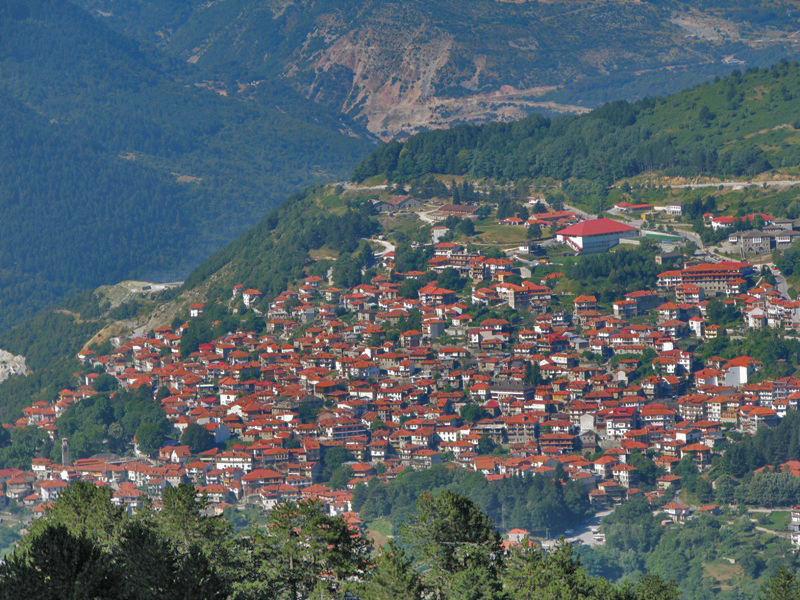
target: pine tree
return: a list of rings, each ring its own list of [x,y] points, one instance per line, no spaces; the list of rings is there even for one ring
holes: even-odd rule
[[[404,530],[404,538],[408,540],[422,565],[427,568],[426,581],[438,596],[444,594],[456,580],[463,582],[464,578],[474,580],[497,579],[502,563],[500,537],[496,532],[492,520],[467,498],[450,491],[444,491],[436,495],[426,492],[421,495],[417,503],[417,510]],[[468,575],[463,572],[476,569],[487,571],[479,577],[474,572]]]
[[[783,566],[781,566],[765,585],[760,596],[762,600],[800,600],[800,587],[796,576]]]
[[[461,194],[457,183],[453,179],[451,182],[451,189],[453,200],[453,204],[460,205],[461,203]]]
[[[415,570],[412,562],[403,549],[391,539],[383,548],[377,559],[375,568],[370,575],[368,582],[359,596],[362,600],[393,600],[400,598],[411,600],[417,600],[423,598],[423,588],[419,575]]]

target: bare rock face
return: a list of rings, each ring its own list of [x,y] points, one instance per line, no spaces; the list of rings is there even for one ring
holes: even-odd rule
[[[777,0],[770,4],[771,17],[754,19],[746,10],[731,9],[729,0],[708,0],[702,3],[674,0],[655,2],[636,0],[218,0],[200,2],[169,19],[169,27],[160,21],[149,24],[151,42],[221,80],[236,80],[243,89],[274,90],[274,84],[287,85],[308,98],[355,118],[383,140],[464,122],[516,119],[538,108],[554,112],[582,112],[607,100],[668,93],[745,64],[736,57],[769,65],[776,57],[800,55],[794,39],[799,8],[789,0]],[[165,8],[156,0],[131,0],[142,8],[128,14],[116,0],[75,0],[128,32],[141,33],[153,4]]]
[[[10,375],[27,375],[28,371],[25,356],[16,356],[7,351],[0,349],[0,382],[5,381]]]

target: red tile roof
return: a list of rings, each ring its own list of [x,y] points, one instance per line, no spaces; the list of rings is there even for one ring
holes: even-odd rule
[[[627,232],[636,230],[636,228],[614,220],[606,218],[600,218],[586,221],[573,225],[557,232],[559,235],[576,236],[591,236]]]

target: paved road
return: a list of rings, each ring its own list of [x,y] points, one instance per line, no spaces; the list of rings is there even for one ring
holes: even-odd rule
[[[670,185],[669,187],[675,189],[693,189],[727,187],[786,187],[800,185],[800,180],[776,180],[774,181],[730,181],[715,183],[706,183],[690,184]]]
[[[767,263],[775,278],[776,282],[776,287],[782,297],[788,300],[792,300],[791,299],[788,292],[788,284],[786,280],[782,275],[776,272],[777,267],[772,263]]]
[[[596,513],[594,516],[575,529],[575,534],[567,539],[571,542],[578,540],[589,546],[595,546],[604,543],[594,539],[591,527],[598,527],[602,518],[612,513],[614,511],[610,509]]]
[[[366,186],[359,185],[349,181],[339,182],[333,185],[341,185],[345,190],[352,191],[363,191],[380,190],[384,190],[388,188],[388,185]]]
[[[374,238],[368,238],[367,241],[373,242],[381,246],[385,249],[381,252],[377,252],[375,256],[382,256],[390,252],[395,252],[396,246],[390,242]]]

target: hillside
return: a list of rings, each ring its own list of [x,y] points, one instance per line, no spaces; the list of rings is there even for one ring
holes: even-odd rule
[[[363,131],[286,89],[273,89],[277,99],[272,105],[231,98],[196,86],[182,78],[180,70],[142,53],[136,43],[109,29],[70,2],[39,0],[28,3],[0,3],[0,173],[0,206],[5,216],[0,227],[0,329],[72,292],[128,277],[178,278],[292,192],[315,181],[342,176],[371,145]]]
[[[450,600],[531,598],[531,579],[540,598],[685,598],[793,597],[800,558],[792,550],[800,485],[796,475],[800,449],[800,351],[798,307],[780,272],[720,257],[710,240],[729,236],[712,224],[724,214],[737,233],[749,201],[800,212],[795,190],[728,182],[731,189],[677,190],[641,185],[642,175],[723,173],[740,146],[754,149],[761,164],[781,160],[790,176],[798,170],[791,151],[795,129],[791,105],[798,67],[786,63],[641,104],[612,103],[587,116],[458,129],[388,145],[359,169],[371,182],[316,185],[292,196],[236,240],[215,252],[179,286],[126,282],[85,293],[0,335],[0,348],[26,357],[31,375],[14,375],[0,385],[0,467],[19,469],[5,484],[16,497],[0,515],[0,553],[28,529],[15,555],[0,571],[0,582],[40,598],[40,573],[56,576],[82,562],[38,559],[47,548],[74,549],[112,565],[118,581],[138,589],[189,589],[199,572],[204,597],[242,597],[239,591],[282,590],[305,597],[351,589],[360,599],[422,597],[404,592],[361,594],[356,584],[372,584],[365,565],[337,571],[315,562],[286,585],[285,540],[303,538],[291,555],[315,561],[334,552],[330,531],[365,559],[372,548],[357,530],[379,545],[395,538],[419,557],[440,517],[442,548],[451,548],[450,535],[485,530],[491,558],[482,575],[470,553],[467,570],[441,578],[398,558],[400,566]],[[680,210],[629,214],[621,205],[600,227],[603,235],[630,232],[642,218],[641,238],[578,255],[553,234],[577,223],[589,236],[599,225],[555,196],[574,193],[583,204],[592,196],[669,203]],[[572,149],[571,180],[560,182],[524,171],[523,152],[534,157],[551,148]],[[137,582],[143,538],[167,561],[191,560],[186,567]],[[37,133],[61,126],[11,101],[7,127]],[[648,142],[688,158],[702,147],[706,163],[676,162],[656,171],[644,171]],[[472,159],[483,168],[519,168],[522,175],[454,171]],[[63,138],[64,151],[99,162],[80,139]],[[106,520],[90,533],[82,531],[87,507]],[[614,188],[607,186],[627,164],[633,177]],[[161,512],[136,511],[148,498],[164,506]],[[465,509],[472,515],[464,528],[451,526]],[[582,137],[603,144],[581,154]],[[428,525],[415,526],[417,498]],[[79,482],[60,480],[68,462]],[[800,230],[794,240],[784,257],[800,252]],[[789,135],[769,145],[760,136]],[[552,543],[563,535],[571,544],[560,549]],[[425,541],[414,551],[414,527]],[[417,176],[449,168],[447,176]],[[585,571],[571,559],[573,544]],[[379,184],[383,171],[397,181]]]
[[[78,0],[111,26],[194,67],[196,78],[241,83],[246,93],[260,94],[265,81],[282,81],[305,97],[352,116],[383,138],[466,121],[520,118],[534,109],[552,112],[575,112],[613,99],[665,94],[730,71],[735,63],[758,66],[796,55],[796,2],[763,0],[741,3],[727,0],[630,2],[626,0],[560,0],[544,2],[477,0],[465,3],[452,0],[270,0],[229,0],[222,2],[143,0],[121,3],[110,0]]]
[[[770,68],[753,69],[667,96],[630,103],[618,101],[607,104],[587,115],[550,119],[537,115],[509,124],[495,123],[482,126],[461,126],[445,131],[420,134],[403,143],[394,142],[381,147],[356,168],[355,178],[360,180],[377,175],[404,181],[432,173],[511,179],[547,177],[563,180],[571,178],[600,180],[607,183],[649,172],[683,176],[752,176],[771,170],[797,175],[800,165],[800,123],[796,109],[800,88],[800,68],[794,63],[781,62]]]

